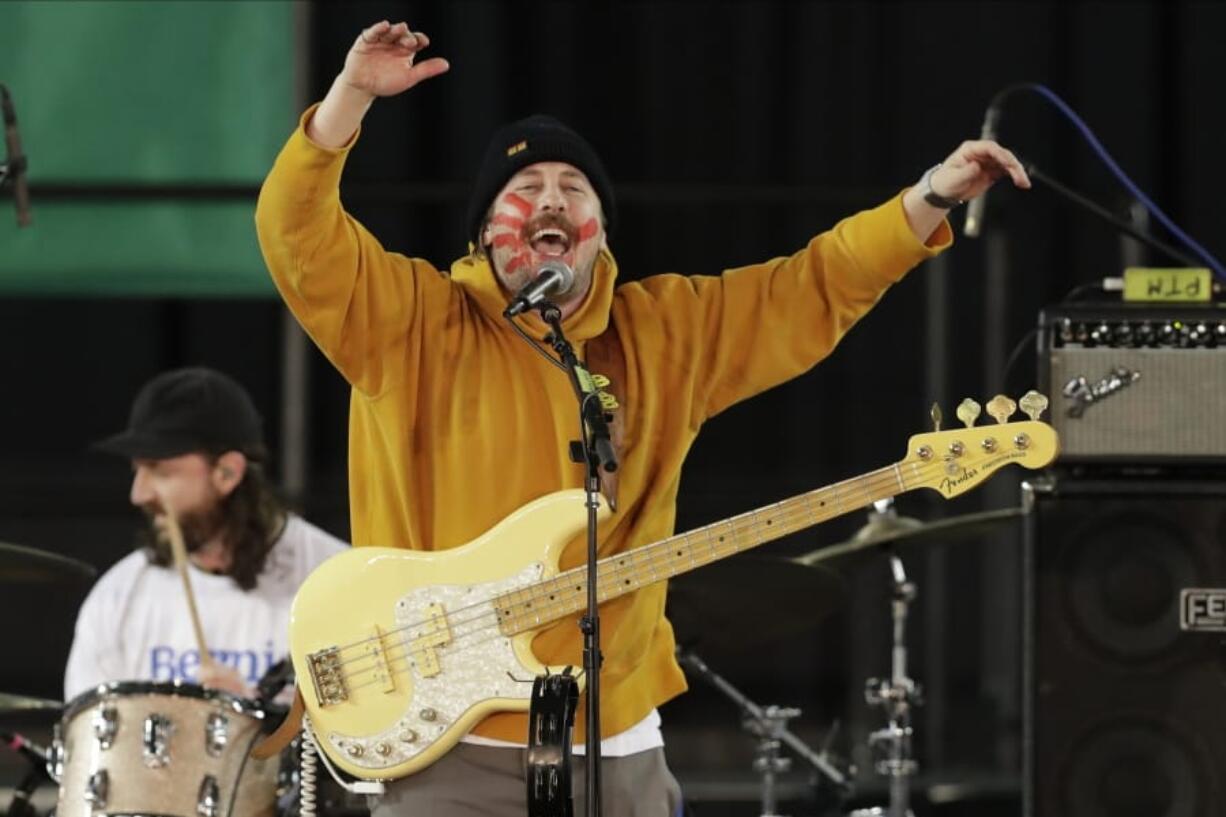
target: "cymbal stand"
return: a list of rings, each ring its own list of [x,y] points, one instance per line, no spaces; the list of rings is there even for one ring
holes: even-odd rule
[[[882,817],[910,817],[910,778],[918,772],[918,763],[911,757],[913,733],[911,719],[912,709],[922,703],[922,690],[907,674],[907,652],[905,642],[905,628],[909,605],[916,597],[916,586],[907,579],[902,561],[896,554],[890,553],[890,560],[893,583],[892,615],[893,627],[892,667],[889,681],[871,677],[866,683],[866,700],[872,706],[881,706],[887,714],[887,726],[870,734],[868,742],[877,759],[875,766],[877,772],[889,778],[889,807],[884,810],[878,808],[854,811],[852,817],[866,817],[878,815]]]
[[[839,770],[827,759],[825,751],[817,753],[787,729],[787,721],[802,714],[799,709],[771,705],[763,707],[755,703],[724,678],[713,671],[693,651],[678,651],[678,659],[681,664],[695,672],[738,705],[742,711],[742,728],[758,739],[753,768],[761,777],[761,817],[778,817],[777,775],[791,768],[791,760],[780,756],[779,749],[785,744],[816,769],[818,773],[834,784],[842,795],[848,794],[850,789],[849,775]]]

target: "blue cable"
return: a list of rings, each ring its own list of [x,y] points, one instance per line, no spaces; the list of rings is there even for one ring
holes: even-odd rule
[[[1226,267],[1209,252],[1177,226],[1125,173],[1082,119],[1055,92],[1038,83],[1019,83],[1002,90],[994,99],[991,105],[999,107],[1005,96],[1017,90],[1032,90],[1046,98],[1068,117],[1116,177],[1153,216],[1207,264],[1219,278],[1226,280]]]

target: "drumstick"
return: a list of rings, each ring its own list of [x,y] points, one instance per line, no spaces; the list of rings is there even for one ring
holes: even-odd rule
[[[175,564],[183,584],[188,609],[199,653],[201,670],[213,669],[213,659],[207,648],[189,575],[187,549],[174,509],[166,502],[160,501],[165,514],[167,531]]]

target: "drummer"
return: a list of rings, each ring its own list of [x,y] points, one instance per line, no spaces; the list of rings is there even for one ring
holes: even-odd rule
[[[95,448],[130,459],[133,473],[129,500],[148,517],[136,550],[109,569],[94,586],[79,612],[64,680],[66,701],[104,682],[184,680],[250,698],[257,680],[288,652],[289,609],[298,586],[316,566],[348,545],[289,511],[275,495],[263,467],[267,458],[260,416],[247,392],[232,378],[208,368],[186,368],[162,373],[144,386],[134,400],[127,429],[95,444]],[[181,581],[175,569],[167,535],[167,506],[174,510],[189,554],[189,573],[205,641],[213,660],[201,660]]]

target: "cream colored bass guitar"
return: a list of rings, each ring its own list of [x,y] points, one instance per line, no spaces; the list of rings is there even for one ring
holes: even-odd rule
[[[318,746],[336,766],[363,780],[390,779],[413,774],[440,758],[483,717],[502,710],[529,711],[533,677],[546,671],[529,649],[536,630],[546,625],[586,609],[586,566],[561,572],[557,567],[561,549],[586,526],[585,494],[579,489],[549,494],[519,509],[479,538],[463,546],[435,553],[365,546],[336,555],[316,569],[299,590],[292,609],[290,641],[292,660]],[[1050,464],[1059,450],[1056,432],[1037,418],[1046,400],[1033,392],[1021,401],[1032,420],[1007,423],[1015,403],[997,403],[999,423],[974,427],[968,400],[959,411],[967,427],[912,436],[905,458],[891,465],[742,515],[599,561],[599,598],[604,602],[889,497],[920,488],[932,488],[947,498],[961,495],[1010,464],[1033,469]]]

